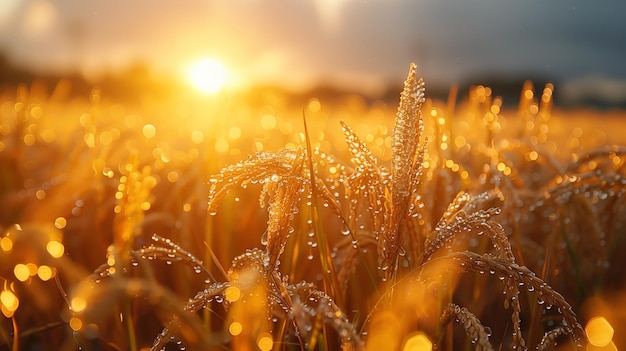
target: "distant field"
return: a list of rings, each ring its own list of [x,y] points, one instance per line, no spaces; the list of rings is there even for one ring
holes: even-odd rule
[[[133,102],[116,101],[94,89],[91,96],[75,96],[62,84],[48,91],[34,83],[0,92],[0,303],[0,350],[145,350],[150,349],[325,350],[398,349],[405,350],[574,349],[579,344],[587,350],[615,350],[626,347],[626,281],[624,251],[626,247],[626,111],[561,108],[552,106],[552,86],[524,88],[518,109],[502,109],[502,101],[488,87],[476,86],[457,104],[431,100],[410,71],[402,97],[392,103],[349,95],[329,102],[313,96],[298,104],[283,94],[267,91],[245,96],[223,92],[208,96],[176,95],[166,99],[143,98]]]

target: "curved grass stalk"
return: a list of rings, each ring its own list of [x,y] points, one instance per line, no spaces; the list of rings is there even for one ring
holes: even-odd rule
[[[476,346],[476,351],[492,351],[493,347],[489,341],[490,330],[481,323],[479,319],[465,308],[452,303],[446,305],[440,319],[443,326],[447,325],[454,320],[460,325],[462,326],[466,334]]]
[[[440,279],[443,273],[477,272],[482,274],[487,273],[495,278],[503,281],[505,289],[505,308],[512,308],[511,317],[513,325],[512,335],[513,339],[513,349],[527,349],[526,342],[522,334],[520,314],[521,308],[519,301],[520,287],[524,285],[527,291],[534,293],[537,297],[537,303],[547,310],[557,311],[562,317],[561,326],[565,334],[569,335],[574,343],[579,344],[585,339],[585,334],[575,315],[572,308],[566,300],[546,283],[527,268],[510,261],[501,259],[487,254],[479,254],[467,251],[454,252],[441,257],[434,258],[415,268],[411,272],[397,281],[381,295],[373,307],[371,312],[367,317],[363,326],[365,328],[382,302],[387,300],[386,296],[394,292],[404,290],[399,288],[400,284],[406,284],[412,281],[426,283],[435,279]]]

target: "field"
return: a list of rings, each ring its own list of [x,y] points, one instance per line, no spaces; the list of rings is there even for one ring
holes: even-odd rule
[[[452,92],[449,101],[432,101],[413,65],[397,101],[370,101],[353,94],[326,100],[313,96],[298,101],[271,90],[245,96],[224,92],[205,97],[177,94],[166,99],[142,98],[135,101],[116,101],[95,88],[88,97],[75,96],[63,80],[50,91],[35,83],[0,92],[0,276],[1,286],[0,350],[260,350],[526,350],[614,350],[626,348],[625,198],[626,118],[623,111],[556,108],[552,102],[554,86],[523,86],[516,107],[510,107],[487,86],[475,86],[468,92]]]

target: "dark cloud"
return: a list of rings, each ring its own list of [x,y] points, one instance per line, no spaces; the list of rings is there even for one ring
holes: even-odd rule
[[[480,72],[498,74],[540,74],[566,80],[588,75],[626,79],[623,63],[626,57],[626,22],[622,18],[626,10],[626,2],[616,0],[599,2],[534,0],[510,2],[491,0],[460,1],[440,0],[345,1],[341,6],[338,21],[328,24],[317,9],[320,2],[281,0],[262,1],[246,0],[218,1],[199,0],[169,1],[141,0],[57,0],[30,0],[19,3],[10,21],[1,27],[0,44],[12,59],[40,69],[70,69],[77,68],[110,69],[140,59],[163,69],[176,66],[191,55],[221,55],[244,74],[263,80],[290,81],[294,83],[336,80],[343,85],[364,85],[402,78],[410,61],[416,61],[427,80],[448,84]],[[49,4],[54,10],[55,22],[37,33],[27,31],[25,24],[30,12],[38,4]]]

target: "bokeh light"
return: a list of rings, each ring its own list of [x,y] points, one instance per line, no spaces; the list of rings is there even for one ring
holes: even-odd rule
[[[7,318],[11,318],[19,306],[19,300],[13,291],[4,289],[0,294],[0,300],[2,312]]]
[[[18,280],[23,282],[28,280],[30,276],[30,272],[28,267],[24,264],[21,263],[14,266],[14,274],[15,276]]]
[[[37,276],[43,281],[47,281],[54,277],[55,272],[54,269],[46,265],[42,265],[38,267]]]
[[[54,222],[55,227],[58,229],[64,229],[67,224],[67,220],[63,217],[57,217]]]
[[[238,300],[241,296],[241,292],[239,288],[232,286],[226,289],[224,293],[226,300],[230,302],[234,302]]]
[[[49,241],[46,247],[46,249],[51,256],[55,258],[59,258],[63,256],[64,252],[65,249],[63,244],[57,241],[53,240]]]
[[[585,331],[587,335],[589,341],[592,345],[601,347],[606,346],[611,342],[614,334],[614,329],[610,323],[602,316],[598,316],[593,318],[589,321],[585,327]]]
[[[78,331],[82,329],[83,325],[83,323],[81,319],[74,317],[70,319],[69,323],[70,327],[75,331]]]
[[[234,336],[240,335],[243,330],[243,327],[241,323],[237,322],[232,322],[229,326],[229,333]]]
[[[262,333],[258,336],[257,341],[257,345],[261,351],[268,351],[272,349],[274,344],[272,336],[268,333]]]
[[[81,296],[76,296],[71,299],[71,309],[75,312],[80,312],[84,310],[87,306],[87,302],[85,298]]]
[[[405,342],[402,349],[404,351],[431,351],[433,346],[432,342],[430,340],[424,333],[419,332],[410,336]]]
[[[142,129],[142,132],[145,137],[149,139],[155,137],[157,131],[155,126],[152,124],[145,124]]]
[[[13,245],[13,243],[11,239],[7,237],[2,237],[4,238],[0,239],[0,248],[5,252],[11,252]]]

